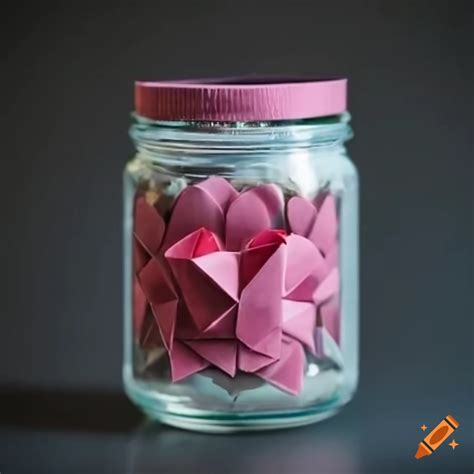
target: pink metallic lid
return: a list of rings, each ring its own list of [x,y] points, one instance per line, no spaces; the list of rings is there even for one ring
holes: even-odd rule
[[[346,98],[347,86],[347,79],[298,79],[285,81],[245,79],[236,79],[183,81],[163,82],[146,82],[136,81],[135,86],[135,110],[138,115],[151,119],[169,121],[255,121],[292,120],[341,114],[346,110],[347,102]]]

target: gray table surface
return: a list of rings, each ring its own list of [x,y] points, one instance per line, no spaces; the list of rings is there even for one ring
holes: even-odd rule
[[[390,397],[391,390],[380,389],[369,398],[369,388],[363,388],[355,399],[336,416],[318,424],[302,428],[271,432],[229,435],[209,435],[183,431],[148,422],[121,394],[94,394],[46,391],[6,390],[0,396],[0,470],[2,474],[23,473],[210,473],[333,473],[342,474],[375,473],[474,473],[472,430],[472,408],[469,400],[441,399],[398,393],[396,397]],[[448,405],[461,424],[454,437],[460,444],[454,451],[446,443],[431,456],[418,460],[414,460],[414,452],[423,435],[420,426],[425,422],[431,429],[446,415],[445,410]]]

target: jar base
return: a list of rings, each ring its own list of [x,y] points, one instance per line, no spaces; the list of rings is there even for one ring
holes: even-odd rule
[[[223,434],[228,433],[284,429],[309,425],[326,419],[336,414],[351,398],[350,394],[342,395],[341,393],[331,399],[311,407],[269,411],[243,412],[234,413],[227,411],[223,411],[185,407],[177,401],[158,399],[149,393],[145,392],[134,385],[125,384],[125,389],[128,396],[138,407],[141,411],[151,419],[173,427],[197,432]]]
[[[189,405],[189,396],[164,394],[152,389],[153,385],[137,383],[130,370],[124,370],[123,376],[125,391],[132,402],[146,415],[151,419],[170,426],[187,430],[208,433],[231,433],[249,431],[278,430],[303,426],[321,421],[334,415],[351,400],[355,387],[342,386],[331,396],[315,403],[297,407],[277,408],[265,410],[254,409],[242,410],[240,406],[236,411],[226,409],[221,406],[209,404],[204,408]]]
[[[258,415],[254,415],[253,419],[242,419],[238,416],[233,417],[217,417],[219,418],[185,416],[143,409],[144,413],[152,419],[159,422],[173,427],[190,431],[215,434],[228,434],[240,432],[275,430],[294,428],[312,424],[321,421],[337,414],[339,407],[331,410],[327,410],[323,412],[302,414],[301,411],[295,414],[287,413],[280,415],[276,415],[259,418]]]

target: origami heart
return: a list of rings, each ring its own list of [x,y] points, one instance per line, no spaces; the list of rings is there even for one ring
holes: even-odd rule
[[[229,251],[240,251],[250,239],[263,230],[283,226],[283,196],[280,188],[273,184],[266,184],[257,186],[239,193],[227,180],[217,177],[211,177],[197,184],[188,187],[179,195],[173,208],[171,217],[167,227],[164,248],[166,250],[181,239],[200,228],[204,228],[214,233]]]
[[[288,298],[293,299],[302,299],[312,290],[312,298],[320,311],[325,325],[336,342],[340,343],[340,332],[339,275],[338,269],[339,261],[338,226],[337,210],[335,198],[330,194],[320,195],[315,201],[310,201],[304,198],[296,196],[291,198],[288,202],[286,212],[288,224],[291,231],[308,239],[320,250],[325,262],[325,270],[319,275],[312,275],[307,283],[306,287],[292,293]],[[312,284],[311,279],[319,281]],[[322,287],[315,290],[318,285]]]
[[[149,204],[144,196],[140,196],[135,199],[134,214],[133,247],[133,264],[134,270],[132,299],[133,301],[133,325],[135,337],[143,347],[152,347],[157,345],[161,345],[162,341],[158,334],[158,328],[156,324],[153,324],[153,319],[150,304],[141,286],[139,275],[150,260],[159,250],[165,231],[165,224],[161,216],[153,205]]]

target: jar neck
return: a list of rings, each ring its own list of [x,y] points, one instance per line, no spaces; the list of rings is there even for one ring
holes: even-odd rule
[[[350,115],[346,113],[341,115],[311,119],[273,122],[175,122],[153,121],[133,114],[134,123],[129,131],[138,151],[147,150],[154,152],[171,148],[182,148],[185,152],[190,146],[198,150],[202,148],[207,153],[213,149],[245,152],[250,148],[257,151],[261,149],[266,151],[270,148],[280,149],[284,148],[324,146],[330,146],[344,142],[352,137],[352,131],[349,125]]]
[[[344,143],[352,137],[352,130],[349,124],[350,115],[346,113],[341,115],[311,119],[273,122],[173,122],[153,121],[134,114],[130,134],[136,148],[138,160],[148,162],[152,165],[169,169],[224,166],[228,163],[243,165],[254,160],[260,161],[300,151],[316,153],[320,151],[340,153],[345,153]]]

